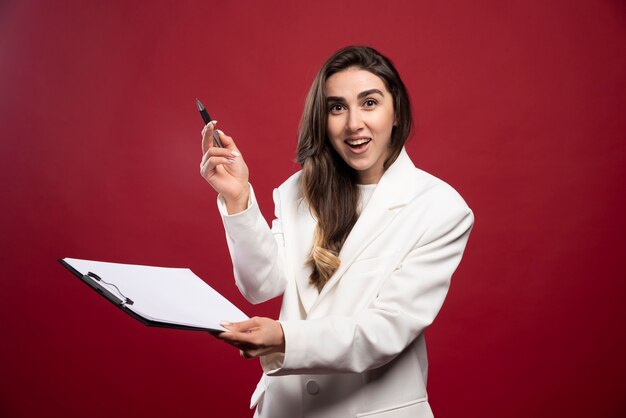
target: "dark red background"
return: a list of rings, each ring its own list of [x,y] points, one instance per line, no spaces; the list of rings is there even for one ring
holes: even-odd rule
[[[54,261],[60,256],[190,268],[251,315],[278,316],[279,301],[251,307],[235,289],[214,193],[199,174],[201,122],[193,100],[199,96],[245,154],[264,214],[272,215],[271,189],[293,172],[297,127],[305,95],[317,69],[331,52],[347,44],[369,44],[393,58],[412,96],[417,129],[407,148],[417,165],[455,185],[476,213],[476,226],[445,306],[428,335],[430,362],[429,394],[437,417],[623,417],[626,413],[626,317],[625,310],[626,196],[623,183],[626,169],[626,7],[623,1],[335,1],[331,2],[161,1],[4,1],[0,3],[1,275],[0,416],[131,417],[251,416],[247,404],[261,370],[256,361],[242,361],[237,352],[204,333],[148,328],[129,318],[87,288]]]

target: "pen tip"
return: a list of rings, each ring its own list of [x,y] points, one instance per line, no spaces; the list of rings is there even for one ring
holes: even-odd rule
[[[205,109],[203,105],[197,97],[196,99],[196,103],[199,111],[201,111]]]

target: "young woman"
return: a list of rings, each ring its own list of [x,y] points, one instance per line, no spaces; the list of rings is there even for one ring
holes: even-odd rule
[[[274,191],[275,218],[270,229],[261,214],[248,179],[248,169],[232,138],[218,130],[224,148],[213,147],[213,121],[204,128],[201,174],[217,192],[237,284],[243,295],[254,304],[283,295],[280,321],[256,317],[240,323],[226,323],[220,338],[240,349],[244,358],[259,357],[264,373],[252,398],[251,407],[256,407],[255,416],[273,418],[328,417],[433,417],[426,394],[427,364],[424,331],[435,318],[445,298],[452,275],[460,261],[474,219],[471,211],[455,190],[442,181],[416,168],[403,148],[411,129],[411,111],[407,91],[391,62],[371,47],[347,47],[333,54],[318,72],[307,98],[300,129],[297,154],[302,169]]]

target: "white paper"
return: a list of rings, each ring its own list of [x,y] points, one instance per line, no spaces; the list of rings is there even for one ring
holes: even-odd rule
[[[91,271],[111,285],[97,282],[115,295],[131,299],[135,303],[124,306],[147,319],[162,322],[222,331],[226,330],[218,324],[223,321],[237,322],[249,319],[244,313],[187,268],[170,268],[102,262],[69,258],[63,258],[65,262],[84,275]]]

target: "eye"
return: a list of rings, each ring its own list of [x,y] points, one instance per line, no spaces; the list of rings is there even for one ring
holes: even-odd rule
[[[364,107],[374,107],[377,103],[378,102],[374,99],[366,99],[363,103]]]
[[[329,112],[334,114],[339,113],[344,109],[344,106],[342,104],[336,103],[338,104],[331,104],[329,107]]]

